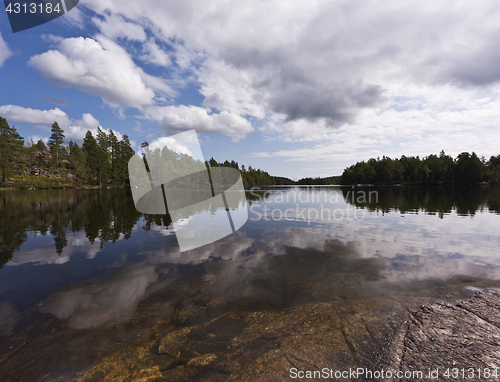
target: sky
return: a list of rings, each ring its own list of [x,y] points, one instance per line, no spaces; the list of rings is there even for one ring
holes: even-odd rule
[[[81,143],[87,130],[96,132],[98,127],[128,135],[137,151],[143,141],[152,142],[193,128],[197,131],[205,159],[230,160],[267,171],[273,175],[293,178],[340,175],[344,168],[362,160],[385,155],[391,157],[438,154],[442,150],[454,157],[466,150],[487,158],[500,154],[500,7],[499,1],[351,1],[233,1],[81,0],[77,6],[65,15],[40,26],[13,34],[6,13],[0,9],[0,113],[28,141],[49,138],[51,125],[55,120],[65,130],[66,138]]]

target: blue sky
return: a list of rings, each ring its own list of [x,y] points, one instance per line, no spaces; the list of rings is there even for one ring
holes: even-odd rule
[[[346,166],[376,156],[427,155],[444,150],[454,157],[464,150],[488,157],[499,154],[500,4],[496,1],[463,2],[371,1],[359,3],[348,1],[287,2],[283,1],[177,1],[83,0],[68,14],[46,24],[15,34],[11,32],[6,12],[0,11],[0,115],[16,126],[25,139],[48,139],[53,120],[66,130],[66,137],[80,143],[87,130],[96,131],[97,126],[128,135],[137,149],[142,141],[153,142],[159,138],[195,128],[200,138],[205,158],[228,159],[263,169],[273,174],[292,178],[339,175]]]

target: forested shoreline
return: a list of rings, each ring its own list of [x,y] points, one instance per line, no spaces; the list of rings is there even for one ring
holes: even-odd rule
[[[65,132],[55,121],[52,125],[50,137],[46,145],[43,140],[26,142],[19,134],[14,126],[10,126],[5,118],[0,117],[0,188],[33,189],[88,188],[110,188],[129,187],[128,161],[135,153],[127,135],[123,135],[121,139],[110,129],[107,133],[98,126],[96,137],[88,130],[81,146],[71,140],[64,145]],[[239,164],[234,161],[217,162],[213,157],[205,163],[211,167],[221,166],[234,168],[240,171],[245,187],[272,185],[327,185],[376,184],[380,185],[403,184],[459,184],[500,183],[500,155],[492,156],[488,159],[464,152],[458,155],[455,159],[441,151],[439,155],[432,154],[424,158],[403,156],[394,159],[384,156],[359,162],[345,169],[342,175],[322,178],[309,177],[294,181],[285,177],[272,176],[268,172]],[[147,147],[149,143],[143,142],[142,147]]]
[[[107,133],[98,127],[96,137],[88,130],[81,146],[71,140],[68,144],[64,144],[65,133],[55,121],[52,125],[50,137],[46,145],[41,139],[37,142],[25,142],[14,126],[10,127],[5,119],[0,117],[0,149],[2,154],[0,158],[0,187],[7,188],[71,188],[87,186],[92,187],[110,186],[121,187],[128,185],[128,160],[135,154],[128,137],[124,135],[120,140],[112,130]]]
[[[432,154],[423,158],[402,156],[398,159],[394,159],[384,156],[380,158],[359,162],[345,169],[341,177],[341,184],[377,184],[381,185],[400,184],[461,184],[500,183],[500,155],[488,158],[480,157],[475,153],[462,152],[455,159],[441,151],[439,155]]]
[[[0,188],[35,189],[41,189],[121,187],[129,187],[128,162],[135,152],[132,147],[128,136],[124,135],[120,140],[113,130],[106,132],[98,127],[96,137],[89,130],[86,134],[81,147],[70,139],[68,145],[64,144],[65,132],[55,121],[52,125],[50,137],[46,145],[43,140],[26,142],[14,126],[10,126],[5,118],[0,117]],[[287,178],[271,176],[268,172],[248,166],[240,165],[234,161],[217,162],[213,157],[206,163],[212,167],[222,166],[235,168],[240,171],[245,187],[252,187],[258,185],[270,185],[295,184],[295,182]],[[147,147],[149,142],[143,142],[142,147]]]

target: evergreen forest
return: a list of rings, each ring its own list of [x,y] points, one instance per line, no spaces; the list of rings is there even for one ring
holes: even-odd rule
[[[0,188],[41,189],[48,188],[129,187],[128,162],[135,153],[128,136],[124,135],[119,139],[117,134],[111,130],[107,132],[99,127],[95,136],[88,130],[81,146],[71,140],[64,145],[65,132],[55,121],[52,125],[50,137],[46,145],[43,140],[25,142],[14,126],[10,126],[5,118],[0,117]],[[487,159],[474,153],[463,152],[454,158],[441,151],[439,155],[433,154],[423,158],[411,156],[403,156],[393,159],[386,157],[361,161],[345,169],[342,175],[322,178],[309,177],[294,181],[285,177],[272,176],[268,172],[231,161],[217,162],[213,157],[205,163],[211,167],[230,167],[240,171],[245,187],[272,185],[285,185],[388,184],[463,184],[500,183],[500,154]],[[161,156],[177,160],[180,155],[165,148]],[[150,145],[145,141],[141,146],[145,149]]]

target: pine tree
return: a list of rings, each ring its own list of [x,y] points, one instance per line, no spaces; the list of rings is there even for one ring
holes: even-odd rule
[[[18,133],[15,127],[10,127],[5,118],[0,117],[0,169],[2,172],[2,181],[5,182],[6,176],[8,176],[14,171],[13,164],[14,163],[18,164],[21,160],[21,156],[24,145],[24,140]]]
[[[62,148],[63,140],[65,136],[64,133],[63,129],[60,128],[57,122],[53,122],[51,130],[52,134],[49,139],[49,147],[52,155],[53,155],[55,151],[56,157],[56,168],[59,168],[59,154]]]
[[[128,136],[124,135],[122,139],[119,143],[119,159],[118,163],[119,165],[118,170],[119,182],[123,184],[127,184],[129,179],[128,170],[128,163],[130,159],[135,153],[132,147]]]
[[[214,167],[218,166],[218,164],[216,160],[212,157],[209,161],[209,163],[210,167]]]
[[[91,184],[97,176],[97,171],[99,151],[100,150],[98,145],[90,130],[86,134],[83,142],[84,156],[84,160],[87,182],[88,180]]]
[[[107,134],[98,126],[97,143],[99,148],[97,158],[97,173],[99,184],[100,185],[107,182],[109,177],[110,167],[110,155],[109,151],[110,143]]]
[[[116,184],[118,180],[119,160],[119,144],[118,139],[111,128],[107,136],[107,140],[109,149],[110,165],[110,170],[113,181]]]
[[[68,158],[70,166],[70,167],[76,174],[80,175],[81,169],[82,169],[83,155],[83,151],[81,147],[76,143],[74,143],[71,139],[68,145],[69,151],[69,153]]]
[[[45,144],[42,139],[38,139],[40,140],[36,143],[36,149],[39,151],[43,152],[47,151],[47,148]]]

